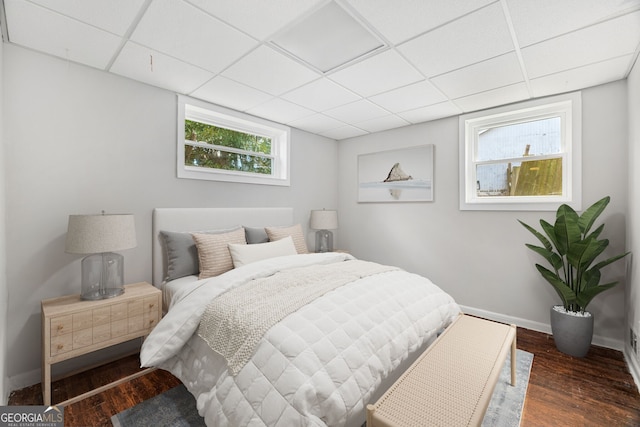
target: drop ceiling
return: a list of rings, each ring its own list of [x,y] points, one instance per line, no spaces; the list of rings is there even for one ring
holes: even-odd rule
[[[64,59],[339,140],[533,98],[571,91],[626,78],[640,53],[640,0],[301,0],[3,0],[5,41]]]

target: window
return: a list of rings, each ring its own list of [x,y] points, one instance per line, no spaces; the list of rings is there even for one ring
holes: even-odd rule
[[[289,186],[289,149],[290,131],[288,127],[183,96],[178,96],[178,139],[177,173],[179,178],[183,178]]]
[[[560,204],[567,203],[577,210],[581,210],[581,93],[574,93],[460,116],[460,210],[555,210]]]

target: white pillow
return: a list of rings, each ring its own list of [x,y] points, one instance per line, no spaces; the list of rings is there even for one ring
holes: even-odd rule
[[[271,242],[247,245],[230,243],[228,246],[235,269],[243,265],[262,260],[279,256],[294,255],[297,253],[293,240],[290,235],[285,238]]]

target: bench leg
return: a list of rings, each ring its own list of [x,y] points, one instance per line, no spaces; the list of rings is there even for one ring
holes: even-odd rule
[[[515,332],[511,347],[511,385],[514,386],[516,385],[516,377],[517,365],[516,356],[517,342],[517,338],[516,340],[517,335]],[[517,332],[517,328],[515,324],[514,324],[510,326],[512,326]]]

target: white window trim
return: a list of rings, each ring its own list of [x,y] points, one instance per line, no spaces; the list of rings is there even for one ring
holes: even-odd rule
[[[182,95],[177,96],[177,177],[181,178],[282,186],[290,186],[290,128],[283,125]],[[197,118],[197,121],[219,126],[238,131],[270,137],[272,141],[272,154],[265,157],[270,157],[274,159],[272,174],[268,175],[246,172],[188,166],[184,165],[185,139],[185,119]],[[225,150],[237,152],[237,148],[221,147]]]
[[[554,211],[562,204],[566,204],[578,211],[582,209],[582,157],[581,92],[567,94],[545,98],[463,115],[459,119],[459,198],[460,210],[545,211]],[[551,157],[563,157],[563,196],[510,196],[478,197],[476,190],[474,152],[477,142],[476,129],[489,125],[502,126],[528,118],[541,119],[548,116],[563,115],[562,124],[564,151],[563,155]]]

